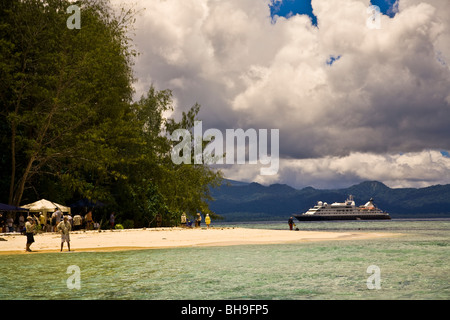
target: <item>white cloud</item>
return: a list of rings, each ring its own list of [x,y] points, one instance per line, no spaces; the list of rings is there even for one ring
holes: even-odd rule
[[[277,175],[271,176],[258,176],[259,165],[241,165],[227,166],[222,169],[228,178],[236,180],[253,181],[265,184],[270,184],[282,182],[298,188],[312,186],[316,188],[329,189],[340,187],[347,187],[361,181],[381,181],[392,188],[409,187],[423,187],[433,184],[447,184],[450,180],[450,158],[442,156],[441,152],[430,150],[426,151],[392,155],[364,153],[352,153],[344,157],[334,157],[330,156],[312,159],[281,159],[280,164],[280,169]]]
[[[450,181],[440,161],[413,163],[431,150],[450,149],[450,89],[450,0],[403,0],[399,2],[399,11],[394,18],[381,16],[381,30],[366,27],[368,0],[312,1],[313,12],[317,16],[318,28],[312,27],[309,17],[297,15],[287,19],[280,16],[273,25],[267,0],[140,0],[137,5],[147,9],[137,17],[135,43],[142,56],[136,61],[137,91],[141,95],[153,83],[157,89],[172,89],[176,103],[175,116],[198,101],[202,106],[200,116],[205,128],[243,128],[280,129],[281,163],[279,176],[258,177],[258,170],[239,168],[239,176],[299,183],[304,177],[319,177],[323,180],[337,181],[370,178],[370,169],[378,169],[374,175],[384,182],[390,181],[394,185],[414,185]],[[330,66],[327,62],[331,56],[341,57]],[[435,172],[440,172],[442,179],[435,180]],[[372,159],[370,168],[366,159]],[[345,169],[346,164],[354,170]]]

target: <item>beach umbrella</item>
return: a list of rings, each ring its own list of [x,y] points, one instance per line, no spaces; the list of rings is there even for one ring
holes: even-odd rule
[[[31,212],[41,212],[43,213],[46,218],[47,216],[47,212],[53,212],[55,208],[57,208],[62,212],[70,213],[71,212],[71,208],[45,199],[41,199],[41,200],[25,205],[21,207],[27,209]]]

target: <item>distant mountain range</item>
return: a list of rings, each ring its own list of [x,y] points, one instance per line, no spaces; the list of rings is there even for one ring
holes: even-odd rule
[[[379,181],[368,181],[343,189],[333,189],[325,190],[308,187],[299,190],[283,184],[276,184],[265,186],[258,183],[248,183],[230,180],[225,180],[224,184],[218,188],[212,189],[212,194],[215,200],[210,203],[211,210],[220,215],[227,221],[247,221],[288,219],[293,213],[303,213],[320,201],[331,203],[336,202],[344,202],[349,194],[353,195],[357,206],[365,204],[370,198],[374,198],[374,202],[381,210],[389,212],[392,218],[421,218],[450,217],[450,185],[437,185],[424,188],[390,188]]]

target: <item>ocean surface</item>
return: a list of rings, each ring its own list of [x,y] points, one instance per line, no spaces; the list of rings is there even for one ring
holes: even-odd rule
[[[98,299],[209,300],[248,299],[269,300],[316,299],[327,300],[342,299],[346,300],[377,299],[450,299],[450,219],[433,220],[357,221],[341,222],[307,222],[295,223],[302,230],[389,232],[403,233],[401,237],[386,239],[347,241],[331,241],[291,244],[230,246],[224,247],[200,247],[111,252],[85,252],[0,255],[0,300],[45,299],[93,300]],[[274,229],[288,229],[287,222],[219,224],[220,226]]]

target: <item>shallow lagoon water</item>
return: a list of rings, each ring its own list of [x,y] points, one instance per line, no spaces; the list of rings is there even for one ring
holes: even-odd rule
[[[109,252],[84,252],[7,255],[0,256],[0,299],[144,299],[169,300],[192,299],[196,300],[253,299],[263,300],[278,299],[285,300],[300,299],[450,299],[450,220],[393,220],[389,221],[312,222],[295,224],[302,230],[399,232],[404,236],[386,239],[347,241],[329,241],[289,244],[263,245],[245,245],[221,247],[198,247]],[[368,289],[367,280],[372,274],[366,271],[372,264],[380,269],[380,289]],[[67,283],[72,274],[67,274],[67,268],[74,265],[80,268],[80,289],[69,289]],[[234,226],[252,228],[287,229],[287,222],[238,224]]]

